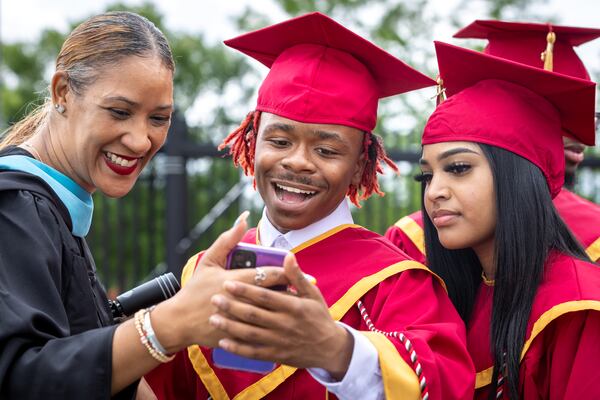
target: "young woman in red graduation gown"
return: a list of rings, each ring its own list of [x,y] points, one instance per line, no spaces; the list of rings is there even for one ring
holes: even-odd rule
[[[600,269],[589,261],[584,251],[555,209],[551,199],[561,190],[565,167],[560,129],[581,132],[580,142],[593,144],[594,84],[437,42],[438,63],[448,99],[441,103],[428,121],[423,134],[422,174],[418,178],[423,184],[425,243],[429,267],[444,279],[453,302],[467,325],[469,350],[477,371],[475,398],[551,399],[600,398],[599,373],[596,365],[600,352],[597,340],[600,334]]]
[[[475,38],[488,40],[484,53],[500,57],[539,68],[590,81],[590,76],[582,61],[574,50],[574,46],[578,46],[600,37],[600,29],[564,26],[544,23],[529,23],[492,20],[476,20],[455,34],[455,38]],[[565,174],[564,187],[552,201],[560,215],[583,246],[592,261],[597,262],[600,258],[600,206],[580,197],[572,192],[576,179],[576,172],[579,164],[583,161],[585,146],[570,136],[564,136]],[[417,261],[425,263],[425,254],[423,234],[423,221],[421,209],[400,219],[386,231],[385,236],[408,255]],[[540,57],[540,50],[552,44],[552,57]]]

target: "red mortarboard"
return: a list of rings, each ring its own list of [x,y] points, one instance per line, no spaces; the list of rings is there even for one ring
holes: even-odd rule
[[[314,12],[225,41],[226,45],[236,49],[269,67],[270,71],[259,90],[256,110],[272,113],[301,122],[346,125],[370,132],[376,125],[378,99],[433,85],[434,81],[323,14]]]
[[[600,29],[560,26],[551,24],[510,22],[493,20],[477,20],[455,34],[455,38],[473,38],[488,39],[489,43],[484,50],[485,53],[523,63],[540,68],[544,68],[544,62],[541,57],[541,53],[545,51],[547,44],[547,36],[548,32],[554,32],[556,38],[553,48],[553,71],[567,75],[589,80],[589,75],[580,59],[573,48],[582,44],[600,37]]]
[[[564,178],[564,158],[561,127],[570,132],[578,132],[578,141],[590,145],[594,143],[594,127],[595,83],[554,73],[494,56],[440,42],[435,43],[440,75],[449,98],[438,106],[426,124],[422,140],[422,145],[451,141],[468,141],[492,145],[506,149],[527,159],[539,167],[546,178],[553,197],[559,192]]]

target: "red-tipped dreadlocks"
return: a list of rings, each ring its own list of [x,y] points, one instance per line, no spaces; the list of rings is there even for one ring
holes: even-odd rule
[[[364,134],[363,145],[363,156],[366,161],[362,176],[358,187],[350,185],[347,194],[353,204],[360,208],[360,201],[368,198],[374,193],[383,196],[384,194],[380,189],[377,177],[377,173],[382,174],[383,170],[382,162],[388,165],[394,172],[399,173],[398,169],[394,162],[388,158],[379,137],[378,137],[369,132]],[[228,146],[230,147],[228,155],[231,155],[235,166],[241,166],[244,172],[248,176],[254,175],[254,163],[255,149],[261,112],[259,111],[253,111],[248,113],[241,125],[227,136],[218,147],[219,151]]]
[[[246,176],[252,176],[254,173],[254,160],[256,141],[258,131],[258,127],[261,111],[253,111],[248,113],[244,120],[239,127],[229,134],[218,147],[218,150],[221,150],[228,146],[230,147],[228,154],[232,156],[235,167],[241,166]]]
[[[351,185],[347,194],[354,205],[360,208],[360,200],[366,200],[374,193],[382,196],[385,194],[380,189],[377,177],[377,174],[383,174],[382,162],[388,165],[394,172],[399,173],[398,168],[392,160],[388,158],[380,138],[369,132],[364,134],[363,145],[363,156],[366,161],[362,176],[358,187]]]

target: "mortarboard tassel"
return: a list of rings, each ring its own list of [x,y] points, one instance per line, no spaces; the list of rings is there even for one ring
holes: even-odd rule
[[[547,42],[546,50],[541,53],[541,58],[544,63],[544,69],[548,71],[553,71],[553,47],[556,40],[556,35],[551,29],[548,33],[546,38]]]
[[[436,97],[436,106],[440,104],[444,101],[445,101],[447,97],[445,91],[446,93],[446,90],[443,85],[443,80],[442,78],[438,76],[436,80],[437,85],[436,87],[437,89],[435,97]]]

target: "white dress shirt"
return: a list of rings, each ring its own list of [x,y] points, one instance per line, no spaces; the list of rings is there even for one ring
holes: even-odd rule
[[[341,381],[334,380],[328,372],[320,368],[309,368],[308,371],[315,380],[326,387],[328,391],[336,395],[340,400],[353,399],[375,400],[384,399],[384,392],[377,350],[367,338],[354,329],[340,322],[336,322],[347,330],[353,337],[354,343],[352,355],[348,370]],[[302,229],[290,231],[284,234],[278,231],[268,219],[266,207],[263,211],[263,215],[258,227],[258,232],[261,245],[290,250],[340,225],[353,223],[352,214],[345,198],[334,211],[324,218]]]

